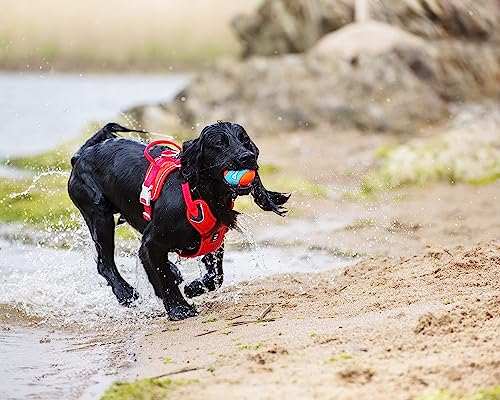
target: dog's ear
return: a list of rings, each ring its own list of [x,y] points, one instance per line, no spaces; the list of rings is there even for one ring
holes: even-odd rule
[[[272,211],[281,216],[285,216],[288,211],[283,205],[289,200],[290,194],[276,192],[267,190],[263,185],[258,173],[256,173],[253,184],[252,191],[252,195],[256,204],[264,211]]]
[[[189,181],[192,185],[196,186],[199,180],[199,174],[201,169],[201,165],[202,149],[201,141],[199,138],[193,140],[187,141],[183,143],[183,147],[181,155],[181,173],[184,181]]]

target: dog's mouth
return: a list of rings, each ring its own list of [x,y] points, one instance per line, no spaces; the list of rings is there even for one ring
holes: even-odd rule
[[[243,169],[239,170],[225,170],[223,173],[225,183],[226,183],[237,196],[247,195],[251,192],[256,173],[256,169]]]
[[[243,187],[240,186],[236,187],[231,187],[231,189],[237,196],[241,196],[248,195],[251,193],[253,187],[251,183],[250,185]]]

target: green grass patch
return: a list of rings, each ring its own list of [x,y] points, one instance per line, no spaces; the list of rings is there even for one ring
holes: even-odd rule
[[[291,193],[295,195],[320,199],[326,198],[328,194],[328,189],[324,186],[316,182],[300,177],[292,177],[285,174],[280,167],[274,164],[263,164],[259,166],[259,173],[266,188],[270,190]],[[235,204],[235,210],[242,212],[247,212],[260,209],[255,205],[251,196],[243,196],[237,198]],[[301,217],[301,211],[297,209],[291,209],[287,216],[292,217]]]
[[[340,354],[336,354],[330,357],[324,361],[324,364],[333,364],[338,362],[352,359],[353,357],[351,354],[347,353],[338,353]]]
[[[122,382],[117,382],[107,389],[105,393],[102,395],[101,400],[140,400],[167,399],[171,390],[177,386],[185,385],[193,383],[195,381],[186,381],[166,379],[143,379],[137,381],[128,383]]]
[[[68,143],[61,145],[54,149],[35,155],[15,158],[8,161],[7,164],[14,167],[21,168],[30,169],[38,171],[59,170],[70,170],[70,160],[73,153],[78,147],[75,140],[75,145],[73,146]],[[79,143],[82,144],[84,140]]]
[[[237,344],[238,350],[256,350],[261,348],[265,345],[262,343],[258,343],[253,345],[249,344]]]
[[[316,182],[309,180],[301,178],[293,177],[283,177],[276,181],[274,186],[272,186],[274,190],[287,192],[291,192],[295,194],[307,197],[312,197],[320,199],[323,199],[327,197],[328,191],[326,187]]]
[[[278,173],[281,172],[281,168],[275,164],[271,164],[267,163],[269,164],[263,164],[259,166],[259,173],[261,177],[265,177],[273,175]]]
[[[279,191],[317,198],[327,198],[328,191],[326,187],[314,181],[304,178],[296,176],[290,176],[283,172],[281,168],[274,164],[263,164],[259,166],[259,174],[261,177],[265,186],[270,190]]]
[[[67,175],[56,174],[46,175],[42,174],[32,179],[27,179],[13,180],[5,178],[0,178],[0,221],[5,222],[20,222],[32,224],[40,228],[65,229],[73,229],[79,226],[78,212],[72,203],[66,191]]]
[[[416,400],[500,400],[500,385],[498,385],[488,388],[479,389],[475,391],[465,395],[458,395],[444,389],[425,394],[417,397]]]
[[[358,230],[374,226],[376,222],[372,219],[358,219],[351,224],[346,226],[345,229],[348,230]]]
[[[462,182],[473,184],[485,184],[494,182],[500,178],[500,149],[497,142],[496,136],[482,132],[464,131],[457,131],[429,138],[413,140],[404,145],[383,147],[375,152],[375,158],[380,159],[380,166],[366,175],[362,178],[360,194],[356,196],[365,199],[379,191],[409,185],[423,185],[433,181],[446,181],[451,183]]]
[[[165,364],[170,364],[174,363],[174,360],[172,358],[168,357],[164,357],[162,361],[164,365]]]
[[[140,234],[127,224],[122,224],[124,225],[117,226],[115,230],[115,237],[119,239],[125,240],[129,240],[140,239]]]
[[[149,40],[139,47],[131,48],[125,58],[126,62],[132,65],[165,65],[174,64],[197,65],[212,62],[222,57],[233,56],[237,55],[237,47],[229,43],[224,44],[208,43],[202,45],[180,46],[173,43],[167,43],[157,40]],[[104,58],[106,57],[103,53],[100,57]]]
[[[51,61],[55,60],[60,53],[60,49],[58,47],[55,43],[52,43],[46,42],[38,48],[37,47],[36,52],[39,58],[43,61]]]
[[[214,318],[210,318],[202,321],[202,323],[214,323],[218,321],[217,317],[212,317]]]

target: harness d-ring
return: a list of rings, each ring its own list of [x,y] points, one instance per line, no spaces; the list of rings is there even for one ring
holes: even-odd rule
[[[155,159],[154,158],[149,152],[150,149],[155,146],[161,145],[165,145],[174,147],[177,152],[179,152],[183,149],[179,145],[171,141],[167,140],[159,140],[151,142],[146,146],[146,147],[144,151],[144,155],[149,162],[151,163],[155,163]]]

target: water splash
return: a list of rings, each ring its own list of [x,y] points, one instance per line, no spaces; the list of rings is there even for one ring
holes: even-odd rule
[[[64,176],[69,178],[70,172],[61,170],[51,170],[49,171],[41,172],[35,175],[32,179],[32,183],[28,187],[28,188],[21,192],[16,193],[12,193],[8,196],[10,199],[14,199],[28,196],[31,191],[36,188],[38,183],[43,177],[57,175]]]

